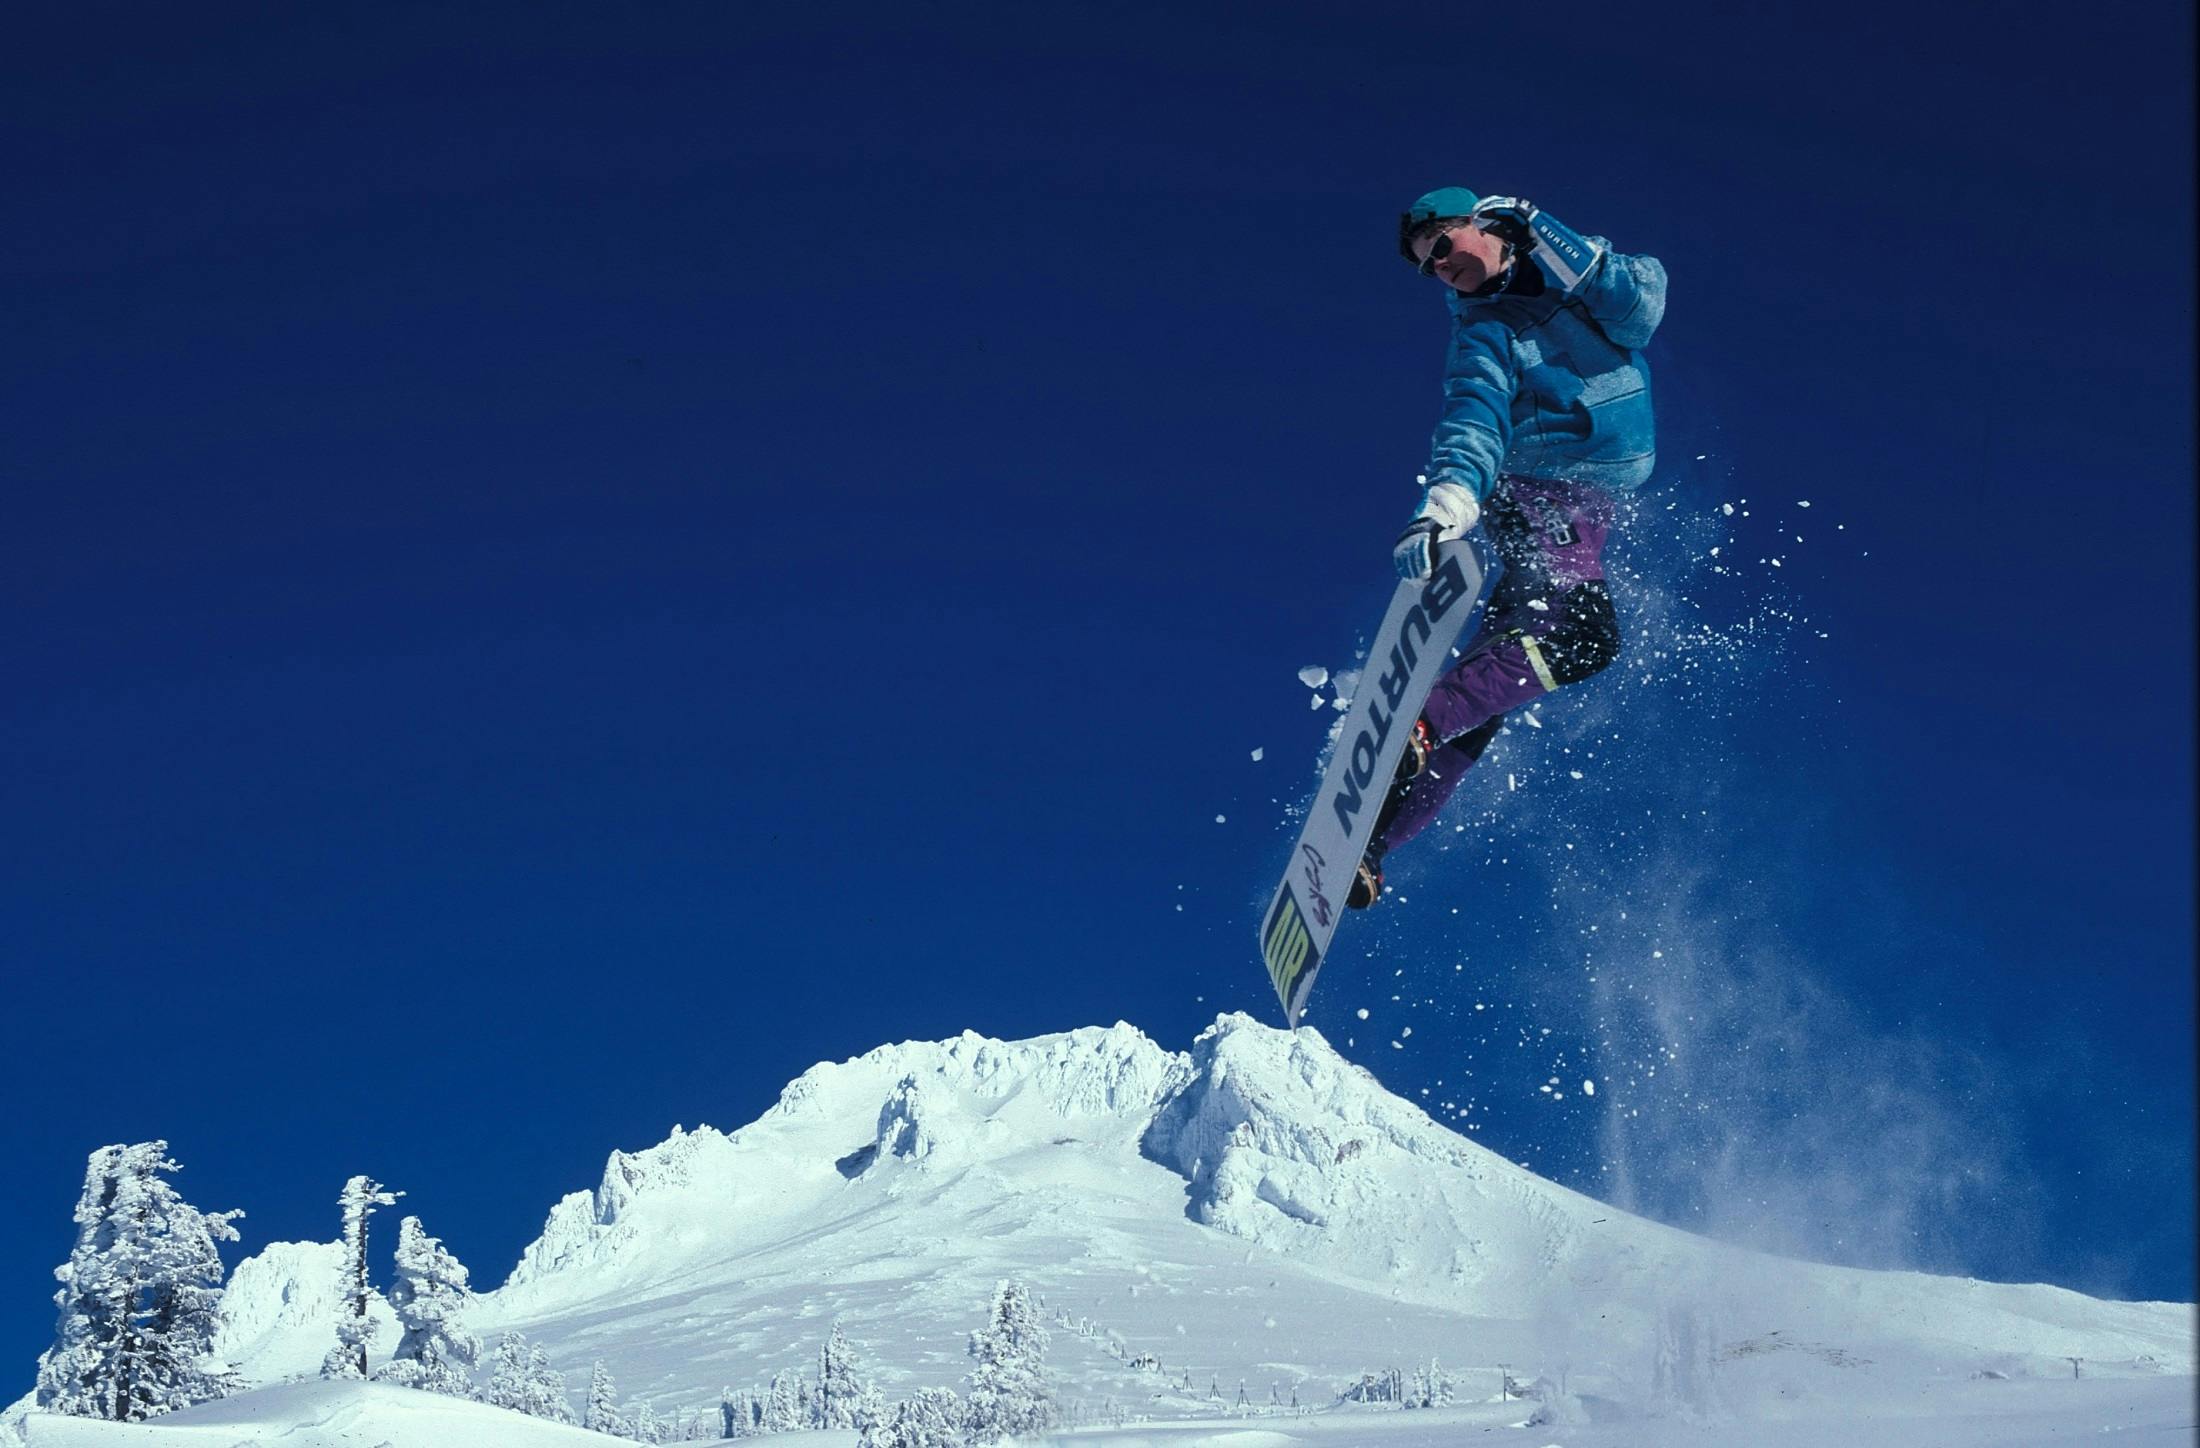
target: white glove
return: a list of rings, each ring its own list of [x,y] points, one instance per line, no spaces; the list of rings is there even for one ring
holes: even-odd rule
[[[1461,538],[1479,522],[1480,507],[1470,490],[1458,483],[1442,482],[1428,487],[1415,518],[1400,535],[1394,547],[1394,563],[1401,578],[1417,580],[1428,578],[1435,568],[1437,544]]]
[[[1496,235],[1518,251],[1526,251],[1550,281],[1570,296],[1576,294],[1604,254],[1602,245],[1583,237],[1525,199],[1495,195],[1479,201],[1470,218],[1479,229]]]

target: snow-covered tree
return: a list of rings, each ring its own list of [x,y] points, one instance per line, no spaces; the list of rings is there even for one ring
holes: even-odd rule
[[[798,1431],[813,1426],[810,1417],[811,1389],[803,1375],[797,1369],[785,1369],[774,1375],[765,1397],[762,1426],[766,1432],[783,1432]]]
[[[217,1243],[238,1239],[232,1223],[243,1212],[204,1213],[184,1202],[163,1176],[180,1170],[163,1141],[105,1147],[91,1154],[76,1216],[79,1236],[69,1262],[57,1269],[59,1317],[55,1344],[40,1360],[35,1401],[49,1411],[135,1422],[222,1394],[235,1382],[229,1372],[208,1367],[223,1276]]]
[[[593,1365],[586,1407],[581,1426],[589,1430],[621,1437],[628,1436],[628,1425],[616,1406],[616,1390],[614,1382],[603,1360],[597,1359]]]
[[[326,1355],[320,1368],[323,1376],[333,1378],[364,1378],[367,1373],[367,1353],[378,1326],[369,1313],[370,1293],[367,1266],[368,1219],[379,1206],[393,1205],[402,1192],[393,1192],[364,1174],[349,1179],[338,1199],[342,1214],[341,1246],[344,1254],[341,1273],[348,1309],[339,1316],[336,1345]]]
[[[968,1351],[974,1361],[967,1400],[965,1431],[972,1444],[989,1444],[1004,1438],[1042,1431],[1053,1424],[1056,1409],[1045,1376],[1044,1357],[1050,1339],[1027,1288],[1017,1282],[1004,1280],[998,1285],[987,1325],[971,1335]]]
[[[764,1405],[762,1397],[753,1391],[737,1392],[729,1387],[723,1391],[720,1406],[721,1438],[732,1439],[756,1436],[762,1432]]]
[[[1370,1403],[1407,1402],[1407,1385],[1400,1369],[1390,1368],[1380,1373],[1365,1373],[1359,1381],[1349,1386],[1339,1394],[1339,1401]]]
[[[510,1332],[500,1335],[495,1348],[493,1372],[486,1399],[491,1404],[563,1424],[575,1421],[567,1397],[566,1379],[553,1368],[540,1345],[529,1345],[522,1334]]]
[[[926,1388],[894,1406],[891,1412],[880,1415],[859,1439],[862,1448],[959,1448],[963,1441],[965,1414],[961,1398],[950,1389]]]
[[[1455,1389],[1449,1377],[1440,1367],[1436,1359],[1432,1358],[1426,1369],[1417,1369],[1406,1387],[1403,1402],[1406,1408],[1429,1408],[1447,1406],[1453,1399]]]
[[[544,1349],[537,1344],[529,1349],[523,1411],[556,1423],[571,1424],[574,1418],[567,1396],[568,1386],[564,1375],[553,1367]]]
[[[99,1258],[114,1245],[113,1203],[118,1187],[123,1146],[112,1144],[90,1153],[84,1184],[74,1216],[78,1236],[68,1261],[54,1271],[62,1286],[53,1299],[60,1310],[55,1342],[39,1359],[34,1401],[45,1411],[88,1417],[113,1418],[115,1398],[111,1362],[123,1327],[110,1294],[102,1289]]]
[[[651,1406],[645,1401],[636,1406],[628,1415],[629,1425],[628,1435],[632,1440],[647,1444],[654,1444],[663,1441],[663,1427]]]
[[[493,1348],[491,1376],[484,1399],[493,1406],[526,1413],[528,1384],[529,1348],[523,1335],[516,1332],[506,1332],[498,1337]]]
[[[820,1376],[816,1390],[815,1426],[827,1429],[862,1429],[866,1420],[877,1420],[883,1413],[883,1404],[877,1393],[865,1380],[855,1355],[840,1325],[836,1320],[822,1352]]]
[[[436,1239],[426,1234],[418,1217],[403,1218],[396,1253],[396,1273],[388,1298],[404,1332],[391,1361],[375,1374],[378,1380],[459,1397],[475,1397],[471,1374],[480,1352],[479,1340],[464,1331],[457,1320],[470,1300],[467,1269]]]

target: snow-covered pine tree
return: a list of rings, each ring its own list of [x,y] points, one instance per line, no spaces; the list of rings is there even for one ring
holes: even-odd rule
[[[321,1366],[321,1375],[331,1378],[364,1378],[367,1373],[367,1352],[378,1325],[369,1314],[370,1293],[367,1270],[367,1221],[378,1207],[392,1205],[402,1192],[393,1192],[364,1174],[349,1179],[340,1195],[343,1259],[341,1274],[348,1310],[339,1315],[336,1344],[326,1355]]]
[[[54,1300],[61,1310],[55,1345],[41,1358],[36,1402],[52,1411],[134,1422],[220,1395],[235,1383],[227,1371],[207,1369],[224,1275],[217,1243],[238,1239],[232,1223],[243,1212],[202,1213],[183,1200],[163,1177],[180,1170],[163,1141],[105,1147],[91,1155],[77,1213],[79,1239],[70,1261],[55,1273],[63,1285]]]
[[[651,1406],[645,1401],[635,1406],[627,1415],[630,1426],[628,1436],[634,1441],[649,1444],[660,1443],[663,1437],[663,1427]]]
[[[491,1378],[485,1396],[489,1405],[521,1412],[527,1412],[529,1352],[525,1336],[516,1332],[507,1332],[498,1336],[493,1349]]]
[[[616,1407],[616,1386],[603,1360],[598,1359],[593,1364],[586,1408],[581,1426],[589,1430],[621,1437],[628,1436],[628,1426]]]
[[[34,1401],[41,1410],[75,1416],[113,1418],[114,1384],[110,1363],[123,1326],[110,1292],[102,1290],[97,1259],[114,1245],[112,1211],[124,1146],[110,1145],[90,1153],[83,1187],[74,1216],[78,1236],[68,1261],[54,1271],[61,1284],[53,1299],[60,1311],[54,1344],[39,1358]]]
[[[855,1354],[837,1320],[833,1325],[821,1355],[821,1371],[816,1394],[816,1426],[827,1429],[859,1429],[863,1426],[859,1419],[866,1411],[873,1417],[879,1416],[882,1404],[865,1380]]]
[[[555,1369],[541,1346],[535,1345],[529,1348],[525,1382],[524,1411],[541,1418],[563,1424],[573,1424],[574,1418],[567,1396],[568,1386],[564,1375]]]
[[[808,1413],[810,1390],[802,1374],[797,1369],[784,1369],[774,1375],[765,1398],[762,1426],[767,1433],[798,1431],[812,1426]]]
[[[467,1269],[435,1238],[428,1236],[417,1216],[403,1218],[395,1256],[396,1272],[388,1297],[404,1332],[390,1362],[375,1374],[378,1380],[459,1397],[475,1397],[471,1373],[480,1354],[480,1341],[463,1330],[458,1320],[470,1299]]]
[[[763,1431],[762,1424],[764,1406],[762,1396],[752,1391],[737,1392],[729,1387],[722,1392],[720,1408],[722,1438],[731,1439],[755,1436]]]
[[[896,1404],[891,1413],[882,1415],[861,1441],[865,1448],[959,1448],[963,1441],[965,1414],[961,1398],[950,1389],[924,1388],[908,1399]]]
[[[1045,1377],[1044,1356],[1050,1339],[1023,1284],[1006,1279],[998,1284],[987,1326],[972,1334],[968,1351],[974,1361],[967,1398],[965,1431],[972,1444],[989,1444],[1005,1438],[1041,1431],[1053,1425],[1056,1409]]]
[[[888,1417],[888,1409],[880,1390],[873,1384],[867,1382],[862,1385],[852,1415],[852,1426],[859,1432],[870,1431],[884,1424]]]

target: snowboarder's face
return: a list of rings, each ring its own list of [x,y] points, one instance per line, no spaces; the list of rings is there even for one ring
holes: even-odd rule
[[[1425,271],[1438,277],[1455,290],[1465,293],[1474,291],[1504,268],[1507,248],[1495,235],[1482,231],[1468,222],[1462,221],[1442,230],[1432,232],[1414,242],[1414,253]],[[1432,254],[1443,253],[1431,261]]]

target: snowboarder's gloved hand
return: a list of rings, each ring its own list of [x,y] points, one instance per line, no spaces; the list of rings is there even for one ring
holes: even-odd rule
[[[1479,522],[1480,507],[1470,490],[1458,483],[1444,482],[1429,486],[1416,517],[1400,535],[1394,549],[1394,563],[1401,578],[1416,580],[1428,578],[1434,570],[1436,545],[1462,537]]]
[[[1603,254],[1602,248],[1563,225],[1525,199],[1500,196],[1481,199],[1469,216],[1480,229],[1498,236],[1518,250],[1526,250],[1552,283],[1571,296],[1578,290]]]

